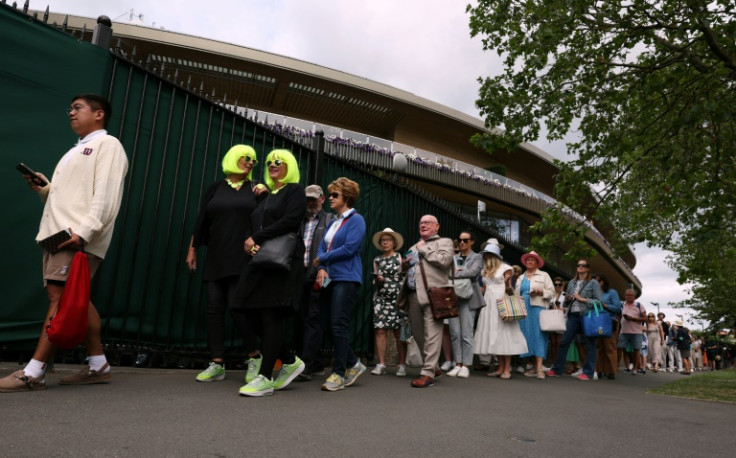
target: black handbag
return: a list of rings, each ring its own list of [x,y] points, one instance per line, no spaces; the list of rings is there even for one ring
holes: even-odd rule
[[[293,253],[296,247],[297,237],[297,233],[288,233],[265,241],[261,244],[259,249],[250,262],[254,267],[286,271],[290,271],[293,258]]]

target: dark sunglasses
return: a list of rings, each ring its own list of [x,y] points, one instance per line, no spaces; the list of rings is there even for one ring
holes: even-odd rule
[[[588,264],[578,263],[577,266],[578,267],[588,268],[589,266]]]
[[[459,243],[469,243],[471,239],[469,238],[459,238]]]
[[[284,161],[280,160],[276,159],[278,160],[271,161],[267,161],[266,164],[268,166],[275,165],[276,167],[280,167],[283,163],[284,165]]]
[[[335,192],[333,192],[329,194],[329,197],[336,199],[339,198],[340,194],[341,193]]]
[[[554,283],[554,286],[562,286],[562,283]]]
[[[248,156],[244,156],[243,158],[245,163],[248,163],[253,162],[254,165],[258,163],[258,161],[254,158],[252,158]]]

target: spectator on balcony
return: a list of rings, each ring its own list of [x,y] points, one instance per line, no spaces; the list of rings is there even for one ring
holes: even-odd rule
[[[485,355],[489,361],[491,354],[496,355],[498,362],[497,370],[486,374],[491,377],[498,377],[502,379],[511,379],[511,356],[528,352],[526,341],[520,329],[519,321],[502,321],[499,315],[496,301],[513,292],[511,285],[512,267],[503,262],[500,245],[493,243],[487,243],[482,253],[483,261],[482,279],[485,285],[484,299],[486,306],[480,310],[474,341],[474,350],[482,359]]]
[[[554,285],[548,273],[538,270],[545,265],[543,260],[536,252],[532,251],[521,256],[521,262],[526,266],[526,270],[517,282],[515,289],[516,294],[524,297],[527,309],[527,317],[521,321],[520,326],[528,347],[528,352],[521,354],[520,358],[532,357],[533,368],[524,371],[524,376],[544,379],[545,375],[542,365],[547,354],[548,334],[540,329],[539,316],[542,310],[546,309],[554,293]]]
[[[359,195],[359,184],[347,178],[341,177],[331,183],[328,187],[330,207],[338,215],[328,228],[318,250],[318,254],[312,263],[318,270],[316,280],[321,290],[321,320],[323,329],[330,335],[334,348],[332,372],[321,388],[325,391],[334,392],[353,385],[360,376],[365,372],[366,368],[354,354],[349,344],[350,324],[353,307],[357,301],[362,281],[362,265],[360,254],[365,236],[366,226],[364,219],[354,208]]]
[[[256,150],[246,145],[235,145],[223,156],[222,167],[225,178],[216,181],[209,186],[203,197],[197,217],[186,260],[190,272],[194,272],[198,267],[197,248],[207,245],[207,257],[204,264],[203,280],[207,283],[207,328],[211,358],[208,368],[196,376],[197,381],[206,382],[223,380],[226,375],[224,359],[225,347],[225,311],[231,309],[239,277],[249,257],[243,249],[243,242],[252,235],[251,218],[259,200],[265,197],[267,190],[264,185],[256,185],[252,180],[252,171],[257,162]],[[244,330],[243,345],[249,357],[249,371],[245,379],[255,378],[256,358],[259,354],[257,339],[254,333],[247,330],[245,323],[240,323],[236,328]],[[233,319],[244,319],[243,314],[232,314]]]
[[[285,321],[298,307],[304,275],[303,257],[305,248],[302,237],[296,237],[289,270],[253,266],[252,262],[247,263],[239,282],[235,298],[236,308],[233,313],[244,313],[247,319],[235,321],[260,329],[262,340],[261,350],[262,358],[258,359],[258,375],[240,389],[240,394],[246,396],[266,396],[284,388],[303,371],[305,366],[303,361],[285,348]],[[264,180],[271,192],[257,207],[252,217],[253,235],[245,239],[244,248],[247,254],[257,256],[261,246],[280,236],[298,233],[306,210],[306,197],[304,188],[299,184],[300,174],[296,159],[290,151],[279,149],[270,152],[266,158],[266,168]],[[271,378],[276,359],[281,359],[282,365],[276,379]]]
[[[378,363],[372,371],[372,375],[383,375],[386,371],[387,330],[392,330],[396,342],[399,359],[396,376],[406,376],[406,362],[407,344],[399,339],[400,326],[406,315],[397,307],[396,303],[404,275],[401,266],[402,256],[397,252],[403,245],[403,237],[389,227],[373,235],[372,240],[375,247],[383,252],[373,260],[373,280],[376,289],[373,298],[373,317]]]

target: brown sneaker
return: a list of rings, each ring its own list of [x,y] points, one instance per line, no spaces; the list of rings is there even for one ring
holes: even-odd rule
[[[29,391],[46,390],[46,383],[39,378],[33,378],[25,375],[24,370],[19,370],[12,374],[1,379],[0,380],[0,392],[16,392]]]
[[[111,379],[111,373],[101,373],[110,368],[107,362],[99,371],[90,370],[89,366],[87,366],[75,374],[65,377],[60,380],[60,385],[83,385],[92,384],[109,383]]]

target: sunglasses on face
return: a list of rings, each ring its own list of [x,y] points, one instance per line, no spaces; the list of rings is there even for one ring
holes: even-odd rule
[[[588,268],[589,266],[588,264],[580,263],[578,263],[577,266],[578,267]]]
[[[471,239],[469,238],[459,238],[459,243],[469,243]]]
[[[279,167],[284,164],[284,161],[280,160],[276,159],[278,160],[268,161],[267,160],[266,165],[270,167],[272,165]]]
[[[244,156],[243,159],[246,164],[252,162],[254,165],[258,163],[258,162],[256,159],[249,156]]]
[[[554,283],[555,288],[556,287],[561,286],[563,285],[560,283]]]
[[[336,199],[340,197],[340,193],[336,192],[333,192],[329,194],[330,199],[331,198]]]

